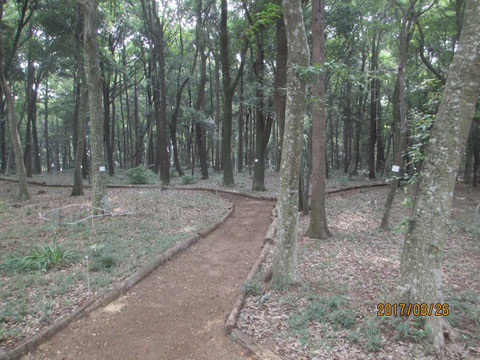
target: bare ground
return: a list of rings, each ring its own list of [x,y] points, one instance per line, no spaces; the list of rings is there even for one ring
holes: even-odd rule
[[[38,349],[32,359],[226,359],[245,359],[244,351],[226,338],[223,329],[225,319],[232,306],[245,277],[256,258],[262,245],[263,236],[269,224],[273,203],[229,196],[235,203],[235,212],[222,226],[171,261],[158,269],[116,302],[74,323]]]

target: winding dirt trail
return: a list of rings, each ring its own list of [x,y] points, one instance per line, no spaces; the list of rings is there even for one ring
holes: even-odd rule
[[[223,225],[164,265],[157,269],[125,295],[103,309],[98,310],[88,316],[73,323],[25,359],[106,359],[118,360],[129,359],[209,359],[231,360],[247,358],[243,350],[224,336],[223,327],[225,319],[231,309],[243,281],[256,259],[263,244],[263,237],[269,225],[273,202],[256,200],[233,195],[224,195],[228,199],[235,202],[235,211]]]

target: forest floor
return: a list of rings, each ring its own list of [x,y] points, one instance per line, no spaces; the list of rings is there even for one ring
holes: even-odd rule
[[[404,235],[409,202],[405,194],[399,192],[392,210],[391,233],[378,230],[387,188],[341,193],[327,198],[327,217],[334,236],[327,240],[316,240],[303,237],[299,238],[299,263],[302,285],[284,292],[275,291],[264,287],[260,280],[253,280],[247,287],[249,295],[239,320],[239,328],[267,346],[274,349],[286,359],[433,359],[419,319],[413,319],[407,322],[390,318],[377,317],[377,303],[388,302],[397,276]],[[474,213],[480,201],[480,191],[459,183],[456,190],[452,216],[448,223],[448,238],[445,245],[444,262],[444,282],[445,303],[449,304],[450,314],[447,319],[459,331],[459,342],[448,344],[447,359],[480,359],[480,234],[480,217]],[[303,235],[308,227],[309,216],[301,216],[300,230]],[[267,257],[264,269],[270,266],[272,254]]]
[[[192,235],[218,221],[226,212],[231,203],[227,200],[202,192],[164,191],[157,189],[109,189],[109,197],[113,212],[117,214],[129,212],[128,216],[102,217],[72,225],[61,225],[40,220],[39,213],[52,217],[57,221],[72,222],[88,216],[89,189],[84,197],[70,197],[70,189],[35,186],[29,186],[34,198],[19,204],[16,199],[18,184],[1,181],[0,189],[0,350],[7,350],[79,308],[93,297],[99,296],[131,275],[141,266],[147,263],[178,241]],[[86,255],[89,259],[89,277],[87,282],[87,270]]]
[[[173,175],[171,178],[171,186],[186,188],[200,187],[204,188],[217,190],[226,189],[230,191],[248,194],[258,196],[276,196],[278,192],[280,184],[279,174],[268,169],[265,173],[265,183],[266,191],[260,192],[251,190],[253,175],[246,170],[242,173],[234,172],[234,178],[235,184],[227,188],[222,185],[223,173],[210,171],[208,180],[202,180],[198,171],[193,177],[187,176],[193,183],[189,184],[184,184],[184,178]],[[365,184],[372,184],[384,182],[382,179],[374,180],[369,180],[368,176],[360,175],[354,177],[350,177],[339,170],[339,171],[330,172],[332,176],[327,180],[327,190],[339,189],[350,186],[359,186]],[[66,170],[68,171],[46,173],[39,175],[34,175],[30,180],[41,183],[54,185],[58,184],[65,185],[69,185],[73,183],[73,170]],[[126,171],[118,169],[113,177],[107,177],[108,184],[113,185],[122,185],[129,184],[129,178]],[[160,181],[158,175],[152,174],[149,180],[151,185],[160,185]],[[190,169],[185,169],[186,174],[190,174]],[[17,179],[14,175],[6,178]],[[88,180],[85,180],[85,184],[88,184]]]

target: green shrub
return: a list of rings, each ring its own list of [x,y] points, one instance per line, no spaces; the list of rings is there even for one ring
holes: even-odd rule
[[[116,258],[114,256],[110,255],[104,255],[106,256],[102,256],[98,261],[102,269],[110,269],[116,266],[117,262]]]
[[[8,256],[0,265],[0,270],[7,272],[23,272],[42,271],[46,271],[52,268],[67,264],[74,260],[74,256],[68,251],[64,249],[58,244],[52,244],[45,244],[34,249],[28,254],[24,256],[14,256],[16,255]]]
[[[196,180],[194,176],[193,175],[185,174],[184,176],[183,174],[182,180],[184,185],[193,184],[197,183],[196,182]]]
[[[127,171],[127,176],[130,184],[146,184],[150,183],[154,179],[155,175],[149,168],[143,165],[140,165],[136,167]]]
[[[263,293],[262,284],[257,280],[249,280],[251,281],[246,281],[244,285],[244,290],[247,296],[251,295],[253,296],[257,296],[262,294]]]

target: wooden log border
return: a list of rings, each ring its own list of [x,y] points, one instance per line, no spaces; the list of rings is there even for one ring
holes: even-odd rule
[[[44,330],[23,342],[8,352],[0,351],[0,360],[16,360],[29,353],[34,353],[37,347],[51,338],[65,328],[71,323],[91,313],[96,310],[105,306],[125,294],[135,285],[148,276],[151,272],[171,259],[175,256],[212,232],[225,222],[231,216],[234,211],[234,204],[233,202],[227,211],[220,220],[207,228],[198,232],[194,235],[178,242],[167,250],[159,255],[149,263],[145,265],[120,284],[106,293],[100,296],[90,300],[80,308],[64,318],[48,327]]]
[[[233,341],[247,350],[250,355],[257,359],[267,359],[276,360],[281,358],[277,353],[259,344],[251,337],[244,333],[236,327],[239,314],[245,302],[246,294],[245,284],[252,280],[258,271],[262,263],[273,245],[277,222],[277,218],[276,207],[272,211],[272,221],[264,236],[263,247],[259,256],[245,279],[243,287],[237,297],[232,310],[228,316],[224,325],[224,331]]]

